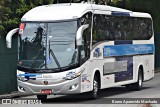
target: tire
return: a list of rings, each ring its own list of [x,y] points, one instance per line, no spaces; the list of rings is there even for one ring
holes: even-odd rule
[[[133,84],[134,90],[139,91],[137,90],[141,90],[143,85],[143,74],[141,69],[139,69],[138,78],[137,82]]]
[[[47,97],[47,95],[37,95],[37,99],[42,101],[46,101]]]
[[[90,98],[91,99],[93,99],[91,100],[98,98],[99,88],[100,86],[99,81],[97,76],[95,74],[93,82],[93,90],[89,93],[90,95],[89,94]]]

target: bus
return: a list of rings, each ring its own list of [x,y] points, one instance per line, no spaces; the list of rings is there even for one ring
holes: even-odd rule
[[[18,33],[18,53],[17,74],[18,88],[19,92],[24,93],[37,95],[37,99],[43,100],[47,99],[47,95],[61,95],[83,93],[87,92],[92,100],[93,99],[98,98],[99,90],[111,87],[124,86],[129,90],[139,90],[142,88],[143,82],[152,79],[154,76],[154,39],[153,24],[151,15],[147,13],[135,12],[132,11],[105,5],[101,5],[86,3],[68,3],[66,4],[55,4],[39,6],[30,10],[23,16],[19,27],[10,31],[7,35],[6,39],[8,48],[11,48],[12,36]]]

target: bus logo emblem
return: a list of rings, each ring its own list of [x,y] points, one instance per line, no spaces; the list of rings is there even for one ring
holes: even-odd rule
[[[44,81],[44,83],[43,81],[44,85],[48,85],[48,81]]]
[[[102,53],[100,52],[100,48],[96,48],[94,54],[93,52],[93,57],[100,57]]]

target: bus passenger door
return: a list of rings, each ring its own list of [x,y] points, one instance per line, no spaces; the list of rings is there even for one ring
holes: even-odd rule
[[[90,35],[88,33],[88,28],[85,30],[84,30],[82,38],[82,45],[80,47],[80,61],[81,69],[84,69],[81,80],[81,91],[83,92],[90,91],[91,87],[91,83],[90,80],[91,82],[90,68],[90,64],[88,58],[89,60],[90,54]]]

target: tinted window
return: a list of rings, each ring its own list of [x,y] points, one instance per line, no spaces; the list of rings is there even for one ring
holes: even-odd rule
[[[81,58],[80,56],[81,60],[81,63],[85,62],[90,56],[90,45],[91,35],[90,37],[91,33],[91,26],[92,18],[92,14],[93,13],[89,12],[85,14],[79,19],[80,26],[87,24],[89,25],[89,27],[85,29],[82,36],[82,40],[83,42],[81,48],[80,46],[81,50],[80,48],[81,52],[80,51],[81,54]]]
[[[152,34],[152,20],[149,18],[139,18],[135,17],[119,16],[100,15],[95,14],[94,16],[93,31],[93,45],[98,42],[102,41],[111,40],[147,40],[151,38]]]

